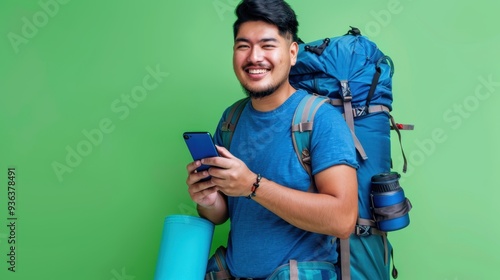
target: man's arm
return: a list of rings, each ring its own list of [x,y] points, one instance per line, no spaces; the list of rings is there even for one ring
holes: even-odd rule
[[[198,214],[202,217],[207,219],[217,225],[225,222],[228,218],[227,199],[223,193],[217,192],[218,195],[216,201],[213,206],[205,207],[197,203],[197,208]]]
[[[344,165],[336,165],[325,170],[319,173],[315,176],[315,182],[319,193],[314,193],[304,192],[284,187],[264,178],[261,181],[260,187],[256,190],[256,195],[253,199],[291,224],[304,230],[331,235],[341,238],[348,238],[353,231],[358,214],[358,199],[356,170],[350,166]]]
[[[312,193],[295,190],[278,184],[269,180],[262,178],[254,200],[291,224],[304,230],[331,235],[342,238],[347,238],[354,229],[355,224],[358,213],[358,207],[357,202],[358,198],[356,170],[348,165],[335,165],[315,175],[315,182],[319,193]],[[251,192],[251,188],[257,177],[242,161],[232,155],[224,148],[218,147],[219,154],[223,157],[204,159],[203,163],[218,167],[209,169],[208,173],[212,176],[211,182],[216,185],[218,190],[229,196],[248,196]]]

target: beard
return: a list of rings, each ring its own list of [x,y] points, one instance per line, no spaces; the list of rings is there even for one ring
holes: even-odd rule
[[[258,91],[255,91],[250,89],[246,87],[242,84],[242,86],[246,95],[249,97],[258,99],[263,98],[272,94],[273,93],[284,84],[285,80],[282,81],[276,85],[269,85],[266,89]]]

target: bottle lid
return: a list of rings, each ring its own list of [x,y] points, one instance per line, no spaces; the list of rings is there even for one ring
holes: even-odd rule
[[[372,191],[377,192],[388,192],[400,189],[399,180],[400,176],[401,175],[396,172],[388,172],[384,173],[381,173],[374,176],[373,176],[371,180],[372,184]]]

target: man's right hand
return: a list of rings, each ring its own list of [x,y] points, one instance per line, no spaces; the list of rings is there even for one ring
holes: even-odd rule
[[[227,204],[223,194],[219,193],[217,186],[210,180],[201,180],[209,176],[208,171],[197,172],[196,169],[201,166],[201,161],[195,161],[187,165],[186,170],[187,168],[188,176],[186,182],[191,199],[198,204],[198,212],[201,216],[210,220],[216,224],[221,224],[227,220],[228,216]]]

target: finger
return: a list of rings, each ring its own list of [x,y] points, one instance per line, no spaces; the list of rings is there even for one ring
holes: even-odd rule
[[[188,191],[193,198],[195,197],[199,197],[199,195],[204,193],[207,190],[215,187],[215,183],[214,185],[209,179],[208,181],[198,182],[191,185],[189,185]]]
[[[204,199],[208,196],[218,191],[218,189],[214,186],[213,186],[206,189],[204,189],[194,194],[195,198],[194,199],[195,202],[199,203],[203,202]]]
[[[189,163],[186,167],[187,172],[190,174],[194,172],[197,168],[201,166],[201,162],[199,161],[196,161]]]
[[[232,159],[236,159],[236,157],[231,154],[226,148],[220,146],[216,146],[217,150],[218,150],[219,156],[202,159],[201,162],[202,164],[207,165],[214,167],[219,167],[217,168],[225,169],[230,168]]]
[[[201,164],[206,165],[211,167],[222,168],[222,169],[227,168],[229,167],[229,163],[230,161],[226,158],[219,156],[217,157],[215,157],[205,158],[201,160]]]
[[[210,180],[213,185],[218,185],[224,180],[223,178],[223,174],[224,173],[220,172],[226,169],[216,168],[211,168],[208,170],[211,177]]]
[[[220,156],[227,158],[235,158],[225,147],[216,145],[217,150]]]
[[[210,176],[207,170],[202,171],[197,173],[195,169],[192,173],[190,173],[186,181],[186,182],[188,186],[193,185]]]

